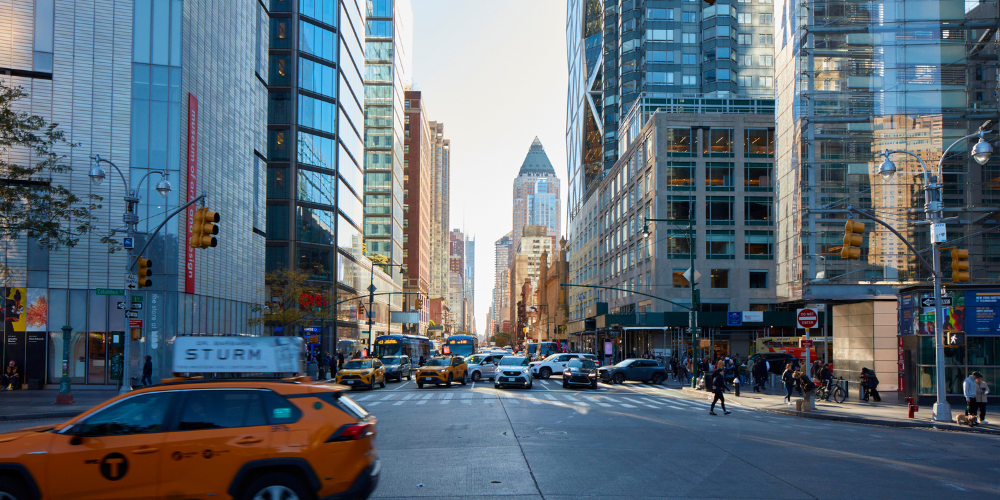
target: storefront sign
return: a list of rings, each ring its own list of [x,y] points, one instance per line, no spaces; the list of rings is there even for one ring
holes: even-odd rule
[[[299,373],[303,372],[304,339],[297,337],[177,337],[174,345],[173,372],[188,373],[235,373],[239,372],[278,373]]]
[[[904,351],[905,353],[904,344],[904,340],[902,336],[897,337],[898,343],[898,388],[898,392],[904,392]]]
[[[742,322],[745,323],[754,323],[752,322],[761,323],[764,321],[763,316],[763,311],[742,311]]]
[[[969,311],[965,319],[966,333],[973,336],[1000,336],[1000,291],[965,291],[965,303]]]
[[[197,164],[198,142],[198,99],[189,92],[188,107],[187,148],[187,202],[191,201],[198,196],[197,191]],[[192,232],[196,208],[196,204],[192,204],[186,211],[185,280],[185,293],[191,294],[195,293],[195,248],[191,247],[190,237]]]

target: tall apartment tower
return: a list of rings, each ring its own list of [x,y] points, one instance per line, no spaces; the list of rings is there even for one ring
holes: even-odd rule
[[[133,302],[145,305],[134,312],[144,325],[140,340],[130,340],[130,374],[138,375],[144,355],[152,356],[154,378],[169,376],[173,350],[172,339],[179,335],[211,335],[260,334],[245,323],[253,304],[264,300],[265,160],[267,153],[267,81],[280,76],[268,71],[268,16],[260,2],[198,1],[69,2],[49,0],[19,0],[0,3],[0,76],[5,86],[22,87],[28,96],[11,104],[13,111],[37,115],[58,126],[77,147],[58,151],[71,171],[54,174],[52,180],[84,200],[89,194],[103,197],[102,207],[91,212],[100,231],[81,236],[76,247],[45,250],[25,237],[3,242],[4,264],[11,272],[0,290],[6,302],[6,329],[0,347],[0,359],[17,361],[24,379],[57,384],[65,368],[72,384],[116,387],[107,361],[122,353],[119,333],[127,331],[126,313],[114,304],[123,300],[126,252],[108,253],[109,245],[101,241],[108,228],[121,225],[127,188],[138,189],[136,251],[149,243],[142,256],[152,261],[152,286],[131,292]],[[185,212],[169,220],[155,236],[150,234],[168,213],[190,200],[188,192],[209,194],[204,204],[222,215],[217,248],[196,251],[188,246]],[[94,154],[114,163],[122,172],[103,162],[106,179],[95,185],[88,176]],[[72,326],[68,365],[63,365],[63,336],[55,332],[65,325]],[[33,161],[29,152],[15,149],[5,152],[6,160],[20,165]],[[165,198],[152,188],[161,180],[159,171],[166,171],[172,189]],[[112,238],[122,244],[120,232]]]
[[[317,0],[313,2],[277,0],[270,2],[270,78],[268,82],[267,225],[266,270],[297,269],[308,272],[310,280],[318,289],[332,289],[339,298],[362,295],[373,279],[378,290],[398,290],[389,276],[363,256],[363,145],[365,88],[363,83],[366,4],[357,0]],[[360,332],[369,329],[359,306],[351,303],[337,319],[334,332],[323,331],[323,346],[332,346],[333,338],[369,341]],[[377,296],[374,308],[376,330],[369,335],[387,333],[389,303],[398,311],[401,305],[401,296]]]
[[[539,139],[535,137],[523,162],[518,174],[513,183],[513,222],[512,237],[513,247],[516,248],[522,236],[524,226],[529,225],[546,226],[555,243],[561,234],[561,222],[560,183]]]
[[[433,185],[433,194],[431,206],[431,277],[430,294],[432,298],[443,298],[445,303],[449,303],[449,260],[450,252],[449,218],[450,162],[450,140],[444,138],[444,127],[442,123],[431,121],[429,125],[431,136],[431,144],[433,151],[433,169],[432,173]]]
[[[465,279],[466,265],[465,238],[463,232],[458,229],[453,229],[449,234],[449,265],[448,269],[449,289],[448,304],[450,311],[454,314],[459,330],[465,330]]]
[[[475,333],[474,314],[475,292],[475,238],[466,235],[465,246],[465,287],[464,294],[467,302],[466,311],[466,324],[468,332]]]
[[[997,120],[997,2],[946,0],[930,2],[883,1],[874,4],[843,1],[817,3],[815,8],[787,0],[777,3],[777,142],[780,146],[776,166],[779,205],[777,231],[777,291],[779,300],[798,303],[816,299],[887,298],[894,302],[897,286],[927,282],[931,277],[893,234],[870,222],[860,261],[840,260],[845,215],[830,215],[822,210],[842,209],[849,205],[872,210],[896,228],[920,250],[930,246],[927,227],[914,225],[924,204],[922,168],[914,158],[900,154],[892,156],[899,172],[888,182],[876,174],[882,159],[876,155],[887,149],[907,150],[919,155],[932,171],[948,146],[961,137],[975,132],[985,120]],[[1000,243],[993,217],[972,214],[1000,205],[1000,189],[994,180],[1000,175],[1000,161],[995,154],[985,166],[974,162],[968,152],[977,139],[956,145],[944,163],[944,216],[957,216],[961,223],[947,226],[947,246],[957,245],[970,250],[972,284],[995,283],[1000,275],[995,265],[996,245]]]
[[[405,111],[402,104],[411,66],[412,26],[412,10],[409,0],[369,0],[365,35],[364,102],[365,110],[364,141],[365,145],[364,164],[365,179],[364,184],[364,238],[369,255],[382,255],[395,265],[403,262],[403,206],[406,202],[403,189],[404,133],[403,123]],[[402,283],[402,277],[398,266],[390,270],[395,283]]]
[[[403,203],[403,262],[404,266],[403,287],[405,292],[418,293],[426,304],[431,284],[431,243],[434,159],[433,139],[421,93],[417,91],[406,91],[404,103],[405,117],[404,122]],[[425,332],[429,317],[429,306],[421,310],[421,327],[418,332]],[[416,295],[407,295],[404,299],[404,310],[409,310],[414,303]]]
[[[494,285],[492,299],[492,309],[494,321],[493,330],[486,333],[491,334],[498,332],[508,307],[509,295],[508,284],[509,286],[509,279],[505,273],[509,269],[512,241],[511,234],[513,233],[509,232],[494,243],[494,249],[495,262],[494,277]]]

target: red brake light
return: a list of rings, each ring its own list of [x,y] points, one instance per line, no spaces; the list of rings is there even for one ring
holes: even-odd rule
[[[326,442],[348,441],[361,439],[374,434],[374,426],[368,423],[346,424],[336,431]]]

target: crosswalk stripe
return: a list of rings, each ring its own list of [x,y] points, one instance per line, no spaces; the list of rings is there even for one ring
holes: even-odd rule
[[[393,404],[394,406],[398,406],[403,404],[407,401],[403,400],[401,400],[394,403]]]
[[[422,399],[426,400],[431,398],[433,395],[433,393],[428,393],[424,395]]]
[[[511,398],[507,400],[509,401],[508,402],[515,404],[519,404],[521,402],[516,398]]]
[[[443,397],[443,399],[448,400],[452,399],[452,398],[454,395],[454,393],[450,392],[446,392]]]
[[[530,395],[527,395],[526,398],[529,401],[533,404],[538,405],[542,404],[541,403],[539,400],[534,397]]]
[[[402,400],[404,401],[408,400],[412,398],[417,395],[412,393],[404,396]]]
[[[381,401],[385,401],[393,399],[395,396],[395,394],[390,394],[388,395],[387,395],[382,398],[381,397]]]
[[[355,399],[358,401],[365,401],[370,399],[374,397],[374,395],[368,395]]]
[[[461,394],[461,398],[464,399],[472,398],[473,396],[473,394],[469,392],[464,392]]]
[[[618,403],[620,401],[617,401],[617,400],[607,396],[602,396],[602,400],[605,401],[609,401],[614,403]]]
[[[375,406],[381,403],[377,401],[376,402],[372,402],[367,405],[367,406],[372,407],[370,406]]]
[[[460,402],[464,404],[470,404],[471,406],[472,401],[471,399],[461,399]]]
[[[633,399],[625,397],[621,398],[632,403],[634,403],[640,405],[644,404],[643,402]]]
[[[637,407],[629,404],[623,403],[620,405],[627,408],[635,408]]]
[[[440,404],[442,404],[442,405],[450,403],[451,400],[449,399],[442,399],[441,401],[440,399]]]
[[[586,407],[588,407],[591,406],[586,403],[581,401],[574,401],[573,404],[577,406]]]
[[[555,401],[556,399],[553,395],[549,394],[543,394],[542,397],[546,398],[546,399],[551,401]]]
[[[578,401],[576,398],[571,395],[567,394],[564,394],[564,397],[569,400],[572,401]]]

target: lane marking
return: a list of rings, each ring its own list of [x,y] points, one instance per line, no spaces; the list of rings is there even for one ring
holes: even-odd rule
[[[403,382],[398,386],[395,388],[391,390],[396,391],[397,391],[401,389],[405,386],[411,383],[411,382],[412,381],[408,380],[404,382]]]
[[[549,394],[544,394],[541,396],[550,401],[556,401],[556,399],[553,395]]]
[[[365,401],[370,399],[374,397],[374,395],[368,395],[358,398],[356,398],[356,401]]]
[[[461,398],[464,399],[468,399],[473,397],[473,393],[469,392],[465,392],[461,393]]]
[[[527,395],[526,398],[529,401],[533,404],[536,405],[540,405],[541,403],[541,401],[530,395]]]
[[[630,408],[635,408],[637,407],[629,404],[623,403],[619,404],[623,407]]]
[[[632,403],[634,403],[638,405],[643,405],[644,403],[640,401],[631,398],[625,397],[621,398]]]
[[[394,394],[390,394],[383,397],[382,397],[380,401],[385,401],[393,399],[395,396]]]
[[[407,401],[403,400],[401,400],[394,403],[393,404],[394,406],[398,406],[403,404]]]
[[[381,403],[377,401],[375,402],[369,403],[369,404],[365,406],[369,406],[368,407],[379,405]]]
[[[402,400],[405,401],[410,399],[416,396],[416,394],[412,393],[405,395]]]
[[[426,400],[431,398],[432,397],[434,393],[428,392],[430,393],[425,394],[422,399]]]
[[[440,404],[444,405],[450,403],[451,400],[449,399],[442,399],[441,401],[440,399]]]

